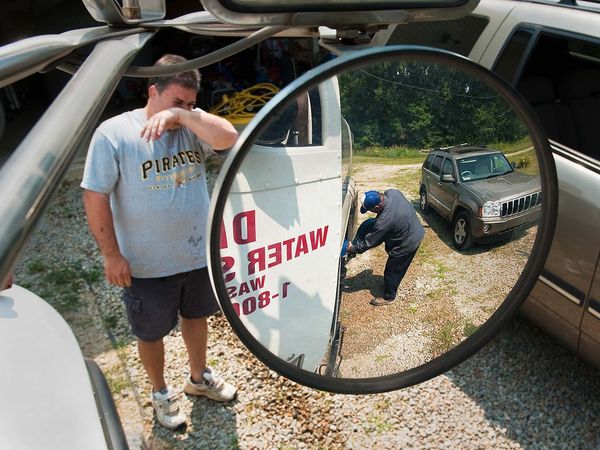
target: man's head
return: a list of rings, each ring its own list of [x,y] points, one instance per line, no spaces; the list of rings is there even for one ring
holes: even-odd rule
[[[368,210],[375,213],[379,213],[381,211],[383,204],[382,199],[383,201],[383,195],[377,191],[372,190],[366,192],[363,197],[362,205],[360,209],[360,213],[365,214]]]
[[[149,79],[148,90],[148,107],[152,115],[163,110],[175,107],[191,110],[195,106],[196,96],[200,87],[200,74],[198,70],[194,70],[183,72],[173,75],[162,76]],[[186,59],[177,55],[166,54],[153,65],[158,66],[170,65],[186,61]]]

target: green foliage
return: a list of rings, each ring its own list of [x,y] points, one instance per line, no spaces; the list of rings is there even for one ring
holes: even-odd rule
[[[473,334],[479,327],[476,325],[470,322],[467,322],[464,327],[463,331],[463,335],[466,337],[467,337]]]
[[[46,269],[46,265],[42,261],[35,259],[37,260],[32,260],[28,265],[27,267],[29,272],[34,273],[41,273],[45,271]]]
[[[416,149],[398,146],[391,147],[369,146],[355,153],[360,156],[370,157],[398,159],[418,158],[424,160],[427,155]]]
[[[358,153],[375,148],[403,148],[424,149],[441,146],[448,146],[466,142],[471,144],[486,145],[496,142],[513,142],[522,140],[526,134],[526,129],[503,99],[481,82],[462,72],[432,62],[404,62],[380,63],[343,74],[339,78],[342,112],[353,133],[355,149]]]

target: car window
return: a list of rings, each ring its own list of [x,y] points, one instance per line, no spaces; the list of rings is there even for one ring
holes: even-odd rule
[[[529,43],[533,33],[529,30],[517,30],[513,35],[501,54],[496,63],[494,70],[496,73],[509,82],[513,83],[517,74],[517,70]]]
[[[505,157],[502,155],[495,155],[492,159],[492,168],[493,172],[498,173],[507,173],[513,171],[512,167]]]
[[[441,168],[443,159],[443,157],[439,155],[436,155],[435,158],[432,163],[431,170],[434,174],[439,175],[440,173]]]
[[[440,48],[468,56],[479,37],[489,22],[487,18],[471,15],[455,20],[416,22],[398,25],[388,40],[387,45],[403,44],[422,45]]]
[[[424,163],[424,168],[429,170],[431,169],[431,165],[433,160],[435,156],[434,154],[430,154],[427,158],[425,162]]]
[[[454,175],[453,165],[452,164],[451,160],[447,158],[447,159],[444,160],[443,165],[442,171],[442,175]]]
[[[468,156],[457,160],[457,165],[460,179],[465,182],[481,180],[496,177],[512,171],[512,167],[503,154],[485,154],[483,155]],[[496,170],[496,166],[505,168],[507,170]]]
[[[516,88],[530,104],[540,120],[549,138],[596,159],[600,159],[600,128],[597,124],[597,118],[600,114],[600,41],[590,37],[552,30],[541,30],[533,43],[527,48],[530,32],[526,30],[518,30],[513,36],[498,61],[494,70],[500,75],[513,82],[517,80]]]

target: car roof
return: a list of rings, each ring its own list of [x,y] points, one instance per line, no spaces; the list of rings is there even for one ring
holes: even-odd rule
[[[494,154],[501,153],[500,151],[482,146],[462,145],[450,147],[438,148],[432,149],[430,153],[445,153],[450,154],[461,157],[468,156],[474,156],[490,154]]]

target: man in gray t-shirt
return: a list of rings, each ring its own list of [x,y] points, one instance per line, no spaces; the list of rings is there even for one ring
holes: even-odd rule
[[[209,204],[204,161],[208,152],[230,148],[238,137],[233,125],[224,119],[194,108],[200,80],[198,70],[149,80],[147,106],[111,118],[100,125],[92,138],[81,185],[85,189],[84,200],[89,226],[102,254],[107,282],[124,288],[123,297],[132,331],[138,339],[138,351],[153,388],[151,398],[159,423],[173,429],[182,426],[187,419],[179,408],[177,396],[164,379],[164,338],[176,325],[181,315],[183,338],[188,352],[190,371],[184,385],[184,392],[194,395],[204,395],[215,400],[228,401],[235,396],[236,388],[219,377],[206,364],[207,336],[207,317],[218,310],[207,273],[204,236]],[[183,62],[185,58],[165,54],[156,64],[161,66]]]

